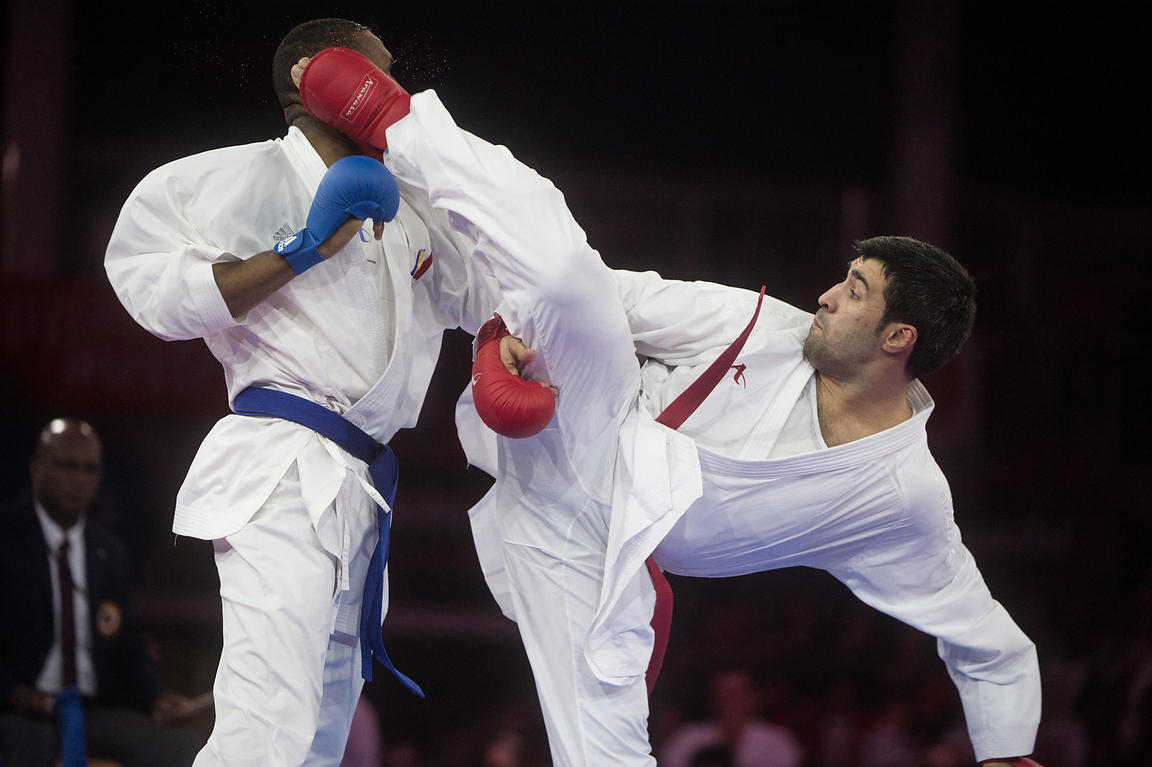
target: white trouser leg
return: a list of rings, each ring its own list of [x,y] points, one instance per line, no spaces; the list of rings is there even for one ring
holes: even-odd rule
[[[342,761],[353,717],[364,683],[361,673],[361,655],[358,637],[337,630],[330,640],[324,662],[323,679],[323,697],[321,701],[317,731],[309,753],[303,764],[307,767],[337,767]],[[363,585],[376,540],[375,530],[376,516],[374,506],[365,513],[345,513],[343,523],[348,526],[352,549],[349,555],[349,581],[352,589],[339,594],[340,610],[348,610],[350,615],[358,616],[363,598]],[[386,684],[394,683],[389,674],[382,666],[376,666],[376,676]],[[352,492],[357,499],[363,495],[359,488],[353,488]]]
[[[299,767],[305,760],[317,729],[332,616],[336,573],[334,558],[323,549],[300,499],[298,474],[294,465],[262,508],[240,532],[213,543],[221,585],[224,643],[214,688],[216,719],[211,736],[195,762],[196,767],[215,765],[263,767]]]
[[[505,565],[521,634],[534,672],[556,767],[653,764],[647,737],[647,700],[643,679],[619,688],[598,683],[583,657],[583,645],[599,602],[620,426],[639,392],[639,370],[627,320],[613,277],[570,214],[560,191],[506,151],[459,130],[432,92],[414,96],[411,114],[389,129],[389,153],[398,176],[428,190],[433,205],[450,213],[456,226],[477,240],[476,256],[491,267],[504,295],[501,311],[510,330],[538,351],[539,375],[560,389],[555,419],[544,431],[529,440],[500,440],[499,492]]]
[[[509,542],[505,543],[505,566],[514,585],[513,596],[520,634],[533,670],[555,767],[597,767],[601,765],[628,767],[650,767],[656,763],[651,756],[647,730],[647,693],[643,678],[623,687],[599,683],[586,661],[582,647],[598,603],[603,572],[603,538],[605,506],[589,502],[584,511],[576,515],[561,536],[554,537],[560,544],[539,546]]]
[[[320,707],[317,731],[308,755],[303,763],[306,767],[337,766],[342,760],[354,711],[364,683],[360,673],[360,653],[358,640],[341,637],[332,637],[325,659],[323,700]]]

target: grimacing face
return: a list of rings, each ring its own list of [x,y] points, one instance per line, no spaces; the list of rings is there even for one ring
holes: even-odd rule
[[[884,293],[886,282],[881,263],[874,259],[858,258],[851,262],[844,280],[833,286],[819,297],[820,305],[804,343],[804,356],[821,374],[841,378],[850,378],[877,355],[884,340],[880,323],[886,308]]]

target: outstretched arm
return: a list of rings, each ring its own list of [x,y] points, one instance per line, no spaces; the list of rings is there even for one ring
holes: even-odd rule
[[[917,551],[894,536],[879,542],[873,551],[853,558],[846,566],[828,570],[867,604],[937,638],[938,653],[960,695],[976,757],[994,764],[1021,767],[1028,762],[1012,762],[1017,756],[1032,752],[1040,716],[1040,677],[1035,646],[990,593],[970,553],[958,539],[936,552]]]

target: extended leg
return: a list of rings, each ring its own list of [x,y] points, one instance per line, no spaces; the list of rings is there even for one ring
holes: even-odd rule
[[[506,299],[501,311],[511,330],[536,349],[544,364],[544,376],[561,390],[553,425],[525,440],[501,439],[497,490],[504,561],[519,629],[534,673],[555,763],[564,767],[653,764],[647,738],[647,701],[643,677],[624,685],[601,684],[584,658],[584,644],[600,600],[615,466],[621,425],[639,390],[639,371],[626,318],[611,274],[572,217],[559,190],[500,147],[494,146],[458,129],[433,92],[414,95],[411,113],[388,130],[389,157],[398,176],[427,190],[434,205],[451,213],[454,224],[477,241],[476,256],[489,265]]]
[[[515,159],[505,148],[488,143],[459,129],[432,91],[413,95],[411,113],[389,129],[389,160],[400,178],[427,190],[434,206],[448,211],[456,225],[477,240],[476,256],[489,265],[505,296],[501,310],[510,330],[536,349],[543,366],[542,376],[560,389],[556,418],[573,461],[587,474],[609,477],[618,426],[638,390],[639,372],[626,317],[611,274],[567,208],[562,194],[552,183]]]

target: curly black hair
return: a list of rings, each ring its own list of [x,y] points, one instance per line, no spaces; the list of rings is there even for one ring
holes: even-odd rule
[[[875,259],[881,263],[886,281],[884,296],[886,308],[878,329],[892,322],[907,323],[917,328],[917,339],[906,365],[906,373],[911,378],[919,378],[934,372],[955,355],[971,333],[975,319],[975,283],[966,269],[948,253],[936,247],[909,237],[881,236],[853,242],[854,249],[865,259]]]
[[[291,68],[302,57],[310,57],[326,47],[340,46],[358,49],[360,40],[364,33],[375,34],[372,29],[362,24],[341,18],[324,18],[304,22],[291,29],[281,41],[273,57],[273,84],[278,101],[282,107],[300,103],[299,91],[291,78]]]

